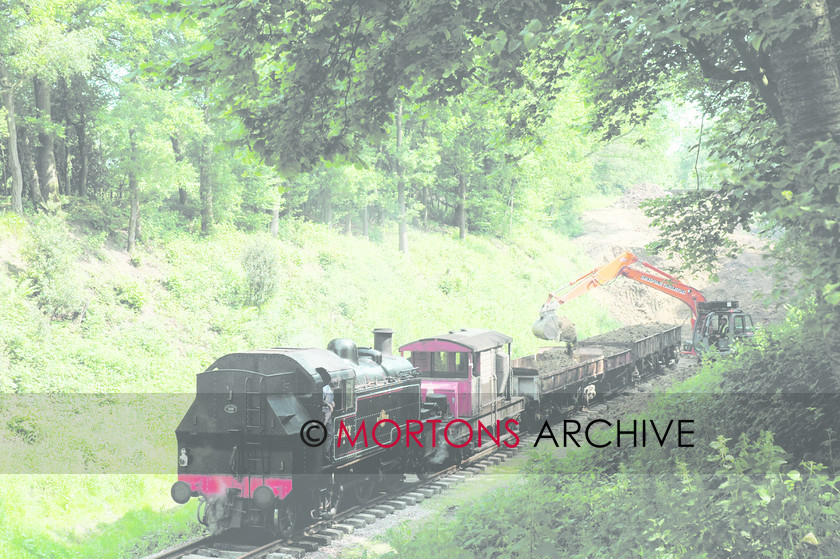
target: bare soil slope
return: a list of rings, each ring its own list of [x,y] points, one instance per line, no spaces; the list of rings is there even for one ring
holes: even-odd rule
[[[640,201],[656,194],[649,184],[643,183],[627,193],[613,206],[586,212],[583,217],[585,234],[575,239],[598,267],[628,250],[643,260],[671,273],[676,269],[675,263],[649,254],[643,247],[656,238],[657,231],[650,227],[650,221],[638,207]],[[726,299],[738,300],[741,308],[751,313],[757,326],[784,318],[784,308],[777,304],[767,307],[763,296],[770,293],[774,282],[760,269],[764,264],[763,241],[754,235],[739,230],[734,237],[744,250],[737,259],[723,262],[718,272],[719,280],[712,283],[707,275],[676,275],[685,282],[700,290],[709,300]],[[613,317],[625,325],[659,322],[690,325],[688,308],[677,299],[621,276],[610,284],[592,291],[588,296],[597,298],[610,312]]]

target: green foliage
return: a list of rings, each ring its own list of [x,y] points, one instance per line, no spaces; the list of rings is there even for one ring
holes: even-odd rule
[[[141,310],[146,301],[146,297],[141,285],[135,282],[126,282],[115,285],[114,289],[118,302],[132,310],[137,311]]]
[[[12,488],[4,485],[0,490],[5,498],[17,503],[21,497],[31,500],[32,493],[40,483],[49,483],[57,492],[56,497],[62,504],[53,503],[50,507],[67,518],[71,498],[77,516],[79,503],[89,507],[100,507],[105,505],[122,516],[117,521],[82,527],[73,525],[79,516],[67,520],[66,527],[30,525],[26,531],[4,527],[11,536],[2,555],[11,559],[29,559],[35,557],[94,557],[104,559],[116,559],[145,556],[200,535],[200,526],[195,520],[195,506],[188,506],[162,511],[157,508],[158,503],[133,510],[125,510],[130,500],[155,492],[168,493],[167,488],[173,481],[167,476],[65,476],[18,476],[21,488]],[[16,508],[7,505],[3,511],[5,519],[14,519],[31,506]],[[76,530],[71,535],[62,537],[54,532],[54,528]]]
[[[531,77],[517,70],[516,63],[528,55],[523,40],[516,38],[520,32],[531,33],[526,43],[532,47],[536,34],[524,30],[528,22],[549,11],[544,3],[532,2],[469,6],[440,1],[400,6],[372,5],[363,7],[337,0],[278,13],[269,6],[240,4],[234,7],[217,0],[184,4],[157,2],[185,21],[202,20],[207,39],[195,45],[191,53],[168,63],[168,77],[186,79],[200,90],[211,88],[211,97],[219,102],[226,113],[242,117],[237,132],[241,140],[286,174],[309,170],[323,162],[359,161],[363,138],[383,139],[396,101],[422,79],[422,96],[437,97],[462,92],[477,75],[492,74],[505,84],[520,85]],[[487,52],[484,61],[475,57],[476,44]],[[533,81],[554,75],[556,70],[547,69],[544,76],[536,76]],[[353,33],[335,34],[337,28],[355,29]],[[241,21],[253,21],[255,25],[242,28]]]
[[[706,362],[701,374],[654,398],[641,417],[659,422],[678,417],[694,419],[697,430],[691,441],[696,448],[618,447],[573,449],[561,454],[541,447],[531,453],[521,482],[461,508],[454,518],[435,518],[409,535],[393,531],[387,540],[395,551],[386,557],[426,557],[432,547],[441,555],[456,557],[544,557],[562,553],[569,557],[614,556],[813,556],[828,557],[840,554],[840,540],[836,539],[840,500],[837,456],[831,452],[833,426],[820,417],[828,410],[811,407],[821,394],[836,395],[840,383],[831,373],[819,344],[820,333],[808,324],[814,309],[794,309],[785,325],[758,335],[753,344],[740,346],[731,357]],[[607,432],[595,433],[595,442],[607,441]],[[776,393],[777,402],[756,406]],[[817,399],[802,399],[803,394],[817,394]],[[767,431],[768,425],[779,431],[776,436]],[[824,452],[814,453],[824,439]]]
[[[749,228],[750,215],[730,211],[734,202],[732,196],[716,191],[690,191],[680,195],[644,201],[642,206],[647,216],[653,218],[651,224],[659,229],[661,238],[648,244],[647,248],[654,254],[664,253],[670,255],[679,254],[681,263],[680,269],[686,271],[697,271],[714,272],[722,259],[732,258],[737,255],[739,248],[730,236],[738,225]]]
[[[270,242],[257,240],[246,247],[241,258],[241,263],[246,275],[246,287],[244,297],[245,303],[260,308],[268,302],[275,294],[280,284],[280,276],[282,272],[276,249]]]
[[[83,303],[82,280],[75,266],[75,261],[79,253],[78,246],[62,218],[46,216],[33,221],[28,233],[27,239],[22,250],[22,256],[26,265],[24,275],[33,282],[34,290],[33,295],[37,298],[39,305],[53,317],[69,317],[80,310]]]
[[[684,470],[672,473],[641,473],[625,470],[609,475],[581,472],[557,475],[550,472],[527,475],[524,482],[462,507],[450,524],[435,519],[408,539],[392,534],[389,541],[396,551],[385,557],[427,558],[429,548],[446,557],[550,557],[560,552],[568,557],[617,556],[715,556],[742,557],[791,555],[802,551],[828,557],[840,551],[840,543],[833,539],[840,507],[835,478],[825,474],[818,465],[804,464],[804,472],[785,466],[784,452],[772,442],[772,437],[765,436],[753,441],[743,438],[730,447],[724,438],[702,449],[716,472],[700,476]]]

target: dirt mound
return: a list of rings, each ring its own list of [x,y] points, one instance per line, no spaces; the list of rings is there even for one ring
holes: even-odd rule
[[[563,350],[558,350],[547,353],[543,353],[539,354],[536,363],[537,367],[536,367],[540,374],[543,374],[559,370],[564,369],[576,363],[574,359],[566,354]]]
[[[592,346],[614,344],[628,344],[647,337],[673,328],[673,326],[663,323],[651,323],[624,327],[602,334],[590,337],[578,342],[583,345]]]
[[[653,198],[659,198],[666,195],[666,191],[656,184],[644,182],[646,183],[639,183],[630,188],[615,205],[616,207],[632,209],[639,208],[642,201]]]

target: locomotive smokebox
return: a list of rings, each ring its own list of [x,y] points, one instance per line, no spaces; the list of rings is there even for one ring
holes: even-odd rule
[[[374,338],[374,348],[385,355],[392,355],[392,347],[393,329],[387,328],[377,328],[373,330]]]

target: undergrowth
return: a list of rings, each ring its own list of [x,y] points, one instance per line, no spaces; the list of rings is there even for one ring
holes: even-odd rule
[[[378,241],[341,235],[323,226],[292,220],[282,222],[278,238],[245,233],[223,224],[205,239],[163,228],[128,255],[101,231],[96,218],[78,223],[56,216],[26,221],[8,213],[0,217],[0,390],[9,394],[44,393],[192,393],[196,375],[219,356],[236,350],[283,346],[324,346],[333,337],[349,337],[370,346],[374,327],[395,328],[395,348],[414,339],[461,327],[488,327],[513,335],[516,355],[532,352],[542,343],[532,337],[530,327],[547,292],[572,275],[592,266],[566,238],[543,231],[522,232],[513,243],[471,236],[461,242],[453,232],[410,232],[410,256],[398,253],[395,229],[376,228]],[[158,512],[173,507],[168,492],[174,476],[135,473],[146,470],[136,466],[114,482],[112,458],[152,447],[167,460],[175,426],[188,405],[133,404],[129,412],[138,418],[125,433],[108,427],[127,421],[124,396],[109,401],[87,402],[95,411],[72,410],[68,403],[53,406],[46,400],[11,410],[7,400],[0,429],[0,496],[0,557],[132,557],[120,541],[139,540],[133,530],[164,531],[165,519],[180,518],[180,512]],[[595,334],[617,326],[593,301],[584,298],[566,306],[581,335]],[[153,452],[144,457],[155,466]],[[73,463],[64,471],[60,460]],[[134,513],[145,505],[147,513]]]
[[[706,360],[700,374],[655,397],[639,420],[693,419],[697,428],[692,439],[693,448],[610,446],[603,448],[586,447],[561,455],[541,447],[531,453],[524,481],[462,508],[452,521],[434,518],[422,526],[391,531],[388,540],[392,550],[385,557],[426,558],[432,548],[438,556],[507,558],[608,556],[617,557],[835,557],[840,555],[840,482],[836,427],[840,408],[836,401],[840,381],[832,370],[819,328],[810,323],[811,311],[794,308],[785,324],[758,335],[752,344],[739,347],[732,355]],[[594,440],[602,444],[610,438],[605,429]]]

